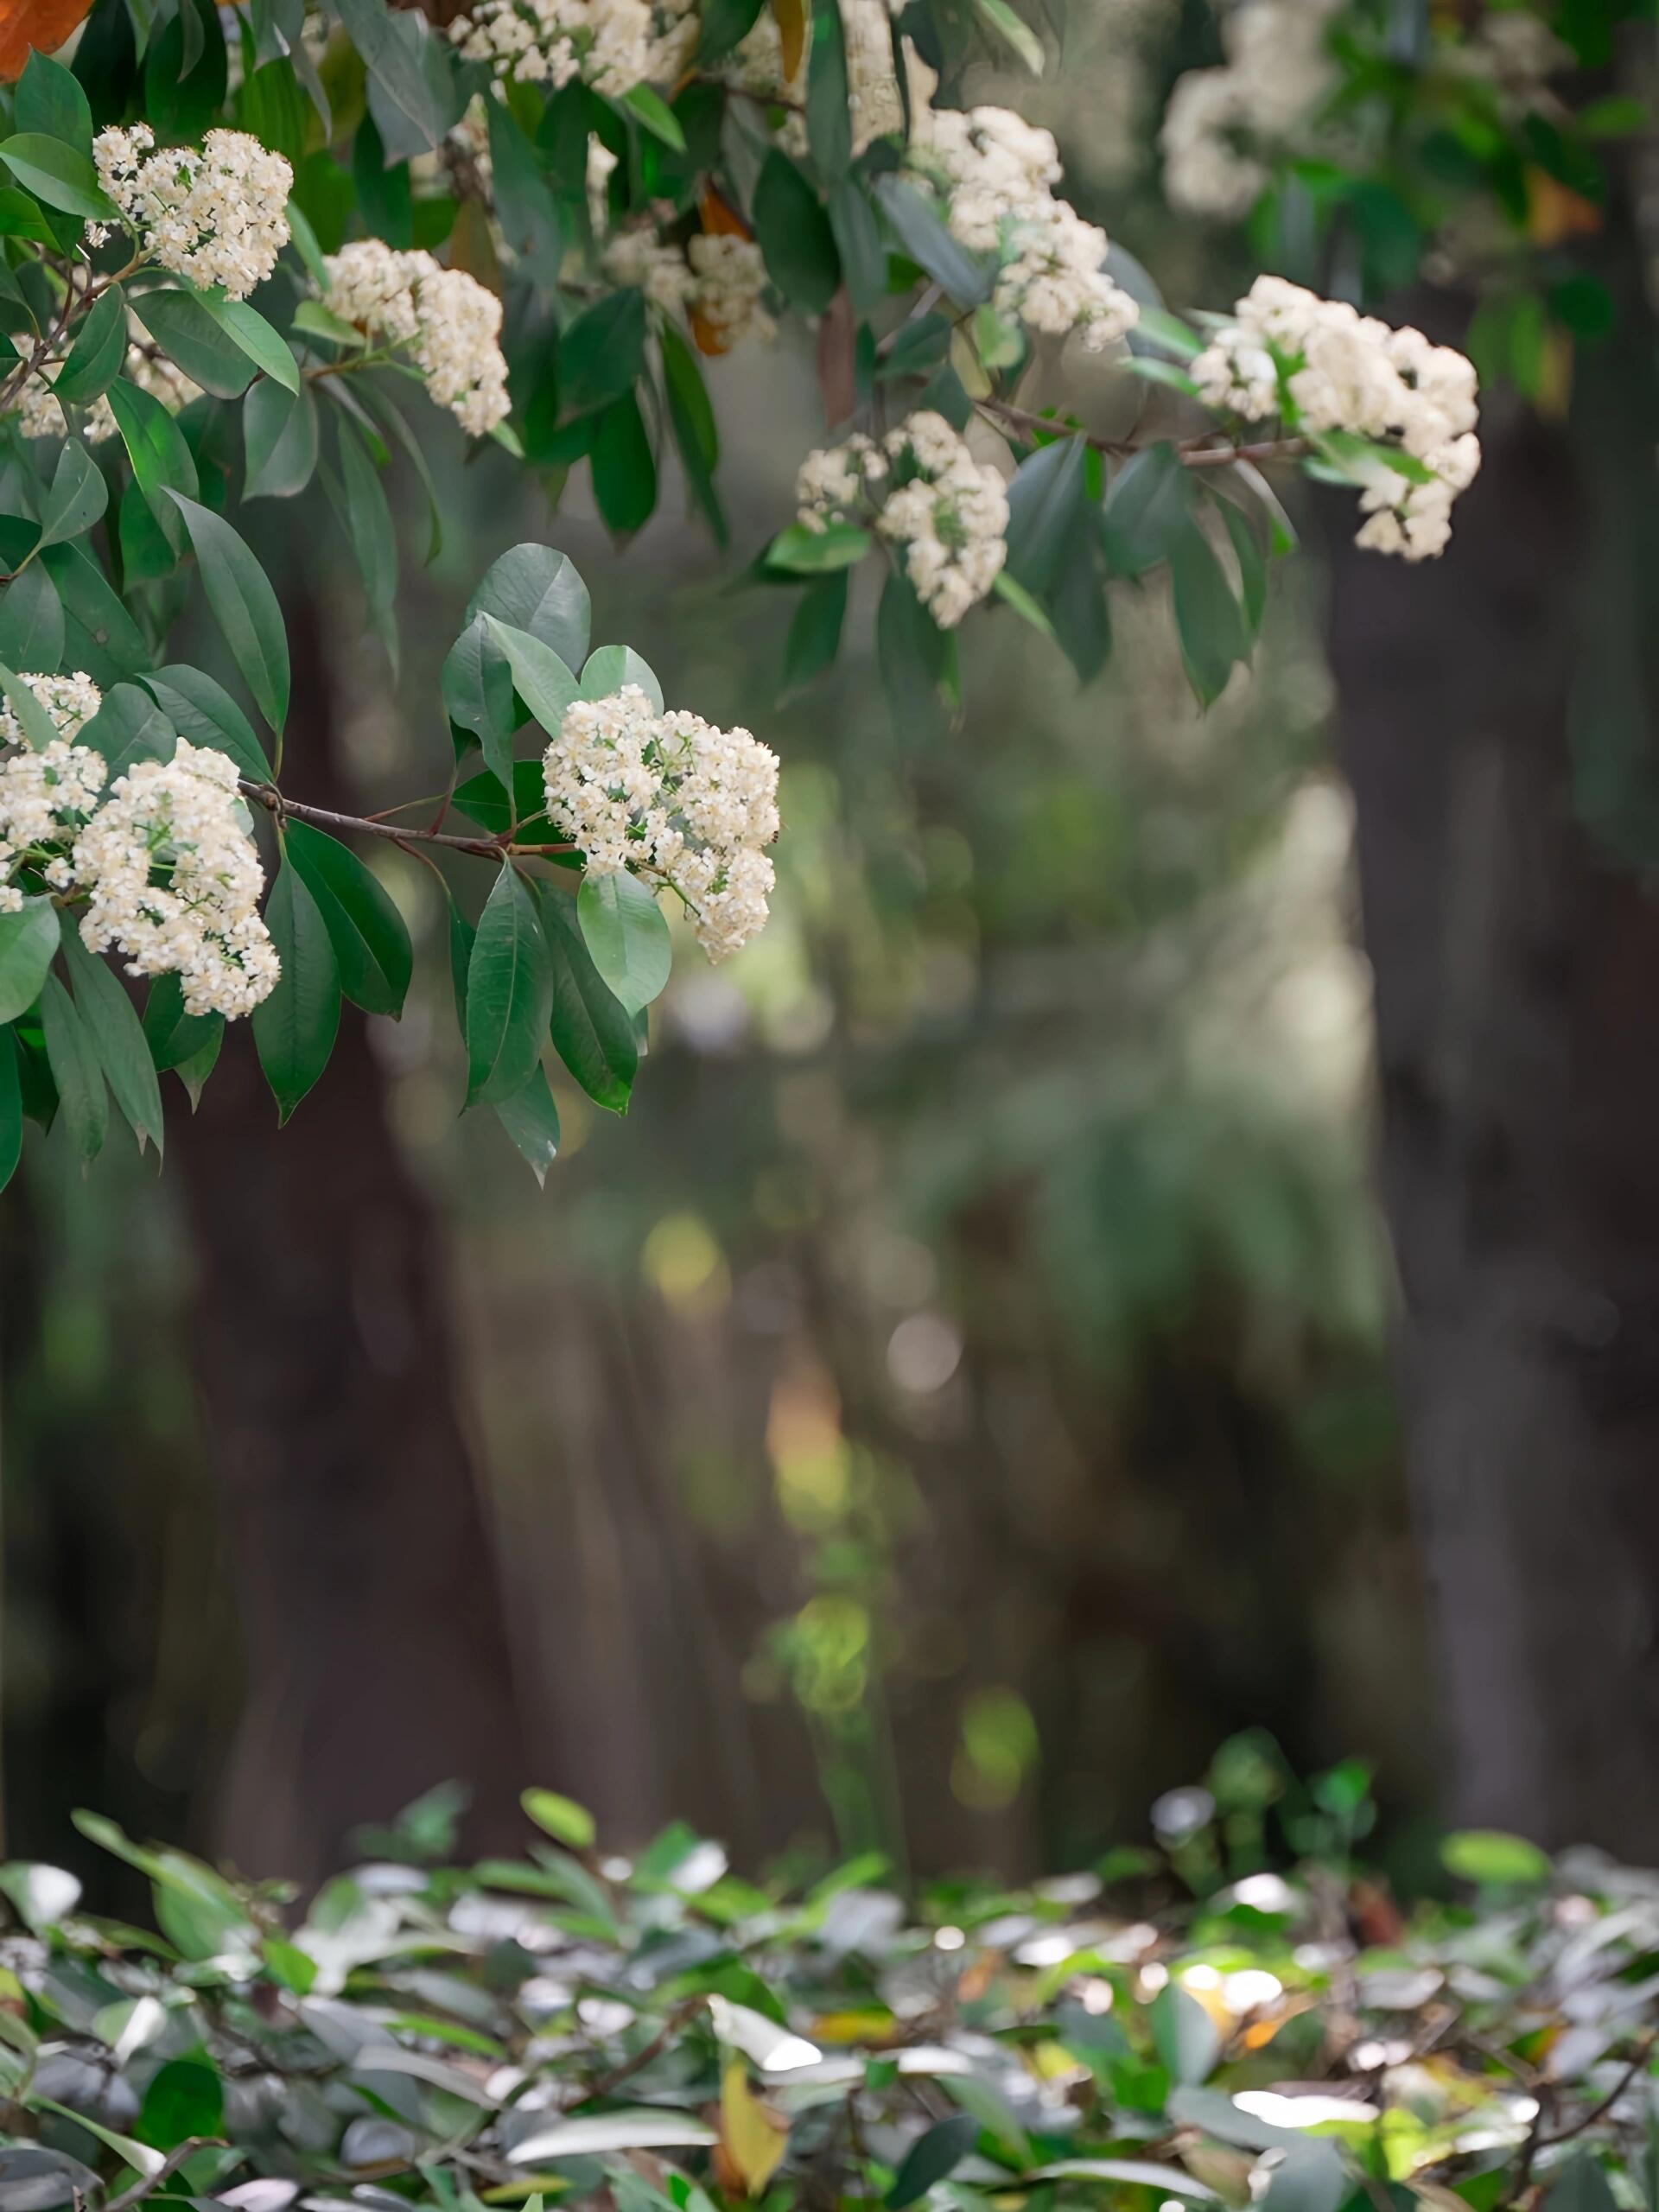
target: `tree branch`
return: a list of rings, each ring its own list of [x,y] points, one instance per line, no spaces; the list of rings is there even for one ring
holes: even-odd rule
[[[1199,440],[1176,444],[1176,449],[1183,465],[1190,467],[1225,466],[1238,461],[1255,462],[1301,456],[1308,450],[1306,440],[1294,436],[1244,443],[1207,444]],[[1124,457],[1141,448],[1128,442],[1102,439],[1074,427],[992,397],[975,403],[980,413],[1003,427],[1079,437],[1093,449],[1115,457]]]
[[[406,847],[412,843],[431,844],[499,861],[518,856],[550,856],[570,854],[579,849],[570,842],[521,843],[510,837],[469,837],[339,812],[289,800],[275,785],[242,779],[238,782],[241,793],[278,819],[292,818],[321,828],[373,836]]]

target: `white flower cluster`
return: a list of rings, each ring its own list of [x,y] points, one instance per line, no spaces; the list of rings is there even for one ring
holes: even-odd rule
[[[67,888],[73,876],[65,849],[97,804],[107,770],[103,757],[91,747],[76,747],[70,741],[100,704],[100,692],[83,673],[66,677],[25,677],[26,682],[61,734],[39,753],[24,748],[0,764],[0,912],[15,911],[23,904],[24,892],[10,879],[26,857],[54,889]],[[0,735],[8,744],[24,745],[21,728],[9,704],[0,709]]]
[[[889,541],[904,546],[906,572],[938,626],[950,629],[989,592],[1006,561],[1008,508],[1003,481],[994,468],[976,461],[964,440],[938,413],[925,411],[913,416],[878,445],[859,433],[836,448],[810,453],[797,475],[798,519],[808,528],[821,530],[834,519],[859,518],[872,510],[875,530]]]
[[[683,72],[695,48],[698,31],[696,0],[481,0],[479,7],[454,19],[449,33],[464,59],[488,63],[497,78],[560,87],[579,76],[598,92],[615,99],[640,83],[670,84]]]
[[[248,134],[220,128],[207,131],[200,151],[185,147],[154,151],[154,130],[142,122],[127,129],[106,128],[93,141],[98,182],[160,264],[201,287],[221,285],[230,298],[243,300],[270,276],[290,234],[286,209],[294,181],[289,162]]]
[[[777,757],[747,730],[722,731],[682,710],[658,714],[639,686],[627,685],[608,698],[572,704],[544,754],[543,771],[549,814],[582,849],[589,874],[615,874],[632,868],[650,869],[680,894],[693,914],[698,939],[714,961],[738,949],[765,925],[775,872],[764,849],[779,834]]]
[[[231,1020],[249,1014],[271,992],[281,964],[257,907],[264,874],[238,789],[238,769],[228,755],[180,740],[172,761],[141,760],[115,780],[108,798],[78,836],[73,852],[73,880],[91,895],[80,927],[81,940],[94,953],[118,947],[132,975],[180,974],[187,1013],[219,1012]]]
[[[756,242],[734,233],[696,232],[684,248],[660,240],[650,229],[620,232],[606,245],[602,266],[613,283],[643,288],[648,299],[664,310],[688,315],[710,353],[725,354],[747,336],[771,342],[777,327],[761,303],[766,276],[763,256]]]
[[[1107,276],[1103,265],[1109,244],[1104,232],[1085,222],[1052,190],[1063,174],[1053,135],[1005,109],[984,106],[964,111],[928,110],[919,114],[908,160],[943,199],[947,226],[960,242],[976,251],[996,254],[1001,261],[994,298],[999,310],[1051,335],[1078,330],[1092,349],[1120,337],[1138,318],[1137,303]]]
[[[201,389],[146,338],[134,318],[129,315],[130,341],[122,374],[126,380],[161,400],[174,415],[201,395]],[[43,372],[28,379],[12,404],[22,435],[61,437],[68,428],[62,406],[53,391],[51,377]],[[86,408],[82,417],[82,435],[89,443],[99,443],[117,435],[118,424],[106,395],[101,395]]]
[[[1452,502],[1473,480],[1479,466],[1476,372],[1467,359],[1452,348],[1433,345],[1413,327],[1396,328],[1277,277],[1264,275],[1236,305],[1236,317],[1190,365],[1199,395],[1209,404],[1254,421],[1281,414],[1289,428],[1312,434],[1342,430],[1392,448],[1431,473],[1427,482],[1413,481],[1379,456],[1366,467],[1360,505],[1369,518],[1357,536],[1360,545],[1415,560],[1439,555],[1449,539]]]
[[[1228,60],[1218,67],[1188,72],[1177,81],[1167,104],[1160,136],[1166,198],[1177,211],[1209,219],[1232,221],[1246,213],[1269,181],[1262,153],[1281,145],[1329,94],[1337,76],[1326,41],[1326,24],[1338,0],[1242,0],[1226,18],[1222,34]]]
[[[470,435],[485,435],[504,420],[510,410],[505,364],[499,343],[503,307],[499,299],[465,272],[445,268],[425,251],[397,251],[377,238],[348,243],[325,261],[329,308],[366,334],[406,350],[422,374],[433,401],[449,409]]]

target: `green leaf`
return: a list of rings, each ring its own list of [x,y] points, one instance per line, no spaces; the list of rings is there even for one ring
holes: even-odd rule
[[[586,947],[572,903],[554,893],[543,893],[540,901],[552,978],[551,1039],[561,1061],[581,1088],[599,1105],[617,1113],[626,1111],[638,1063],[639,1048],[632,1018],[601,977]]]
[[[995,264],[970,252],[952,236],[922,192],[891,173],[880,178],[875,188],[880,206],[903,251],[961,307],[972,307],[989,297],[995,280]]]
[[[395,527],[380,476],[361,437],[348,422],[342,420],[338,426],[341,476],[336,504],[347,534],[364,585],[372,619],[396,672],[398,662],[395,609],[397,577],[397,552]]]
[[[1181,2085],[1198,2085],[1207,2079],[1221,2055],[1221,2036],[1206,2012],[1194,1997],[1172,1981],[1155,1995],[1148,2010],[1154,2047],[1172,2080]]]
[[[341,1003],[339,969],[326,923],[314,897],[296,868],[285,860],[268,901],[265,919],[282,963],[282,973],[273,990],[254,1010],[251,1019],[258,1058],[279,1109],[279,1121],[284,1123],[324,1071],[337,1036]]]
[[[870,531],[850,524],[832,522],[816,529],[799,522],[785,526],[768,546],[764,558],[768,568],[806,575],[851,568],[861,561],[875,542]]]
[[[267,378],[252,384],[244,402],[245,499],[293,497],[306,487],[315,470],[319,450],[318,414],[308,386],[294,394]]]
[[[696,356],[676,327],[664,321],[659,334],[664,384],[671,426],[690,491],[706,517],[717,543],[725,547],[728,530],[714,480],[720,456],[720,442],[715,414]]]
[[[1142,302],[1129,343],[1138,348],[1148,341],[1188,361],[1204,349],[1204,339],[1179,318],[1165,309]]]
[[[148,691],[124,681],[105,694],[98,712],[83,726],[79,741],[99,753],[109,765],[106,782],[111,784],[137,760],[169,760],[176,747],[177,733],[164,710],[155,702]]]
[[[58,740],[58,728],[29,686],[4,662],[0,660],[0,690],[22,731],[29,748],[41,752]]]
[[[785,647],[783,684],[786,692],[800,689],[832,664],[838,652],[849,594],[849,575],[845,570],[816,579],[804,589],[791,622]]]
[[[599,973],[624,1007],[636,1014],[660,994],[671,970],[672,948],[667,922],[652,890],[631,874],[621,872],[585,876],[578,893],[577,912],[582,937]]]
[[[266,319],[245,302],[219,297],[210,293],[199,296],[209,315],[251,364],[277,385],[297,395],[301,388],[300,371],[289,345]]]
[[[643,369],[647,322],[645,294],[639,287],[623,287],[601,298],[574,320],[561,335],[558,360],[561,397],[568,411],[581,413],[603,407],[629,391]]]
[[[1287,2149],[1280,2163],[1274,2168],[1262,2201],[1265,2212],[1337,2212],[1356,2191],[1353,2177],[1337,2143],[1316,2140],[1300,2142]]]
[[[1583,2148],[1569,2157],[1554,2177],[1542,2199],[1543,2212],[1614,2212],[1618,2202],[1594,2152]]]
[[[175,492],[168,493],[183,517],[200,563],[207,601],[238,670],[270,728],[280,733],[286,720],[290,687],[289,651],[279,606],[264,571],[238,534],[225,520]]]
[[[19,671],[54,674],[60,668],[65,639],[65,624],[62,607],[49,574],[39,563],[32,563],[0,594],[0,658],[10,667]]]
[[[46,1052],[73,1148],[82,1161],[90,1161],[101,1150],[107,1130],[108,1103],[102,1069],[92,1037],[65,988],[54,975],[48,974],[41,991],[41,1010]]]
[[[993,591],[1015,611],[1033,627],[1051,639],[1055,635],[1054,625],[1038,601],[1005,567],[994,580]]]
[[[1039,39],[1007,3],[1007,0],[974,0],[974,6],[981,19],[1014,50],[1028,70],[1034,75],[1043,74],[1046,57]]]
[[[632,86],[617,99],[615,105],[633,117],[646,130],[677,152],[686,151],[686,141],[680,123],[658,92],[643,82]]]
[[[173,664],[142,679],[179,734],[194,745],[222,751],[233,760],[243,776],[254,782],[269,782],[271,766],[250,722],[231,695],[207,673],[188,664]]]
[[[1177,391],[1190,397],[1198,397],[1198,387],[1192,377],[1176,364],[1154,354],[1132,355],[1122,363],[1123,370],[1146,382],[1155,383]]]
[[[435,63],[433,41],[418,46],[408,41],[381,0],[330,0],[334,10],[377,86],[416,143],[428,150],[437,148],[454,118],[453,94],[447,88],[450,73],[447,57],[437,49]],[[384,112],[378,118],[384,137],[387,120]]]
[[[40,549],[75,538],[90,530],[104,513],[108,496],[106,482],[83,444],[73,438],[65,440],[49,489],[41,502]]]
[[[57,140],[36,132],[20,132],[0,143],[0,156],[20,183],[45,206],[92,221],[118,225],[121,213],[100,189],[90,156]]]
[[[0,1029],[0,1192],[8,1186],[20,1162],[22,1149],[23,1115],[17,1047],[10,1029]]]
[[[1046,594],[1058,575],[1073,521],[1086,500],[1086,447],[1080,437],[1063,437],[1037,449],[1020,465],[1008,487],[1007,573],[1033,594]]]
[[[1249,521],[1238,507],[1222,500],[1221,512],[1239,566],[1241,601],[1248,634],[1252,639],[1259,633],[1265,612],[1267,594],[1267,567],[1262,547]]]
[[[194,499],[200,489],[194,460],[175,420],[159,399],[120,378],[109,389],[108,397],[145,504],[174,553],[181,552],[187,538],[183,518],[168,495],[178,492]]]
[[[188,1095],[193,1112],[199,1107],[201,1092],[217,1062],[222,1046],[226,1023],[223,1015],[209,1016],[210,1027],[206,1039],[195,1051],[177,1063],[175,1071]]]
[[[142,1154],[147,1141],[154,1141],[159,1155],[164,1147],[164,1121],[158,1079],[143,1027],[124,985],[105,961],[86,949],[73,929],[62,939],[65,956],[74,988],[76,1005],[117,1105],[132,1129]]]
[[[499,1103],[522,1090],[537,1063],[550,1020],[552,983],[548,952],[533,893],[514,868],[502,866],[478,925],[468,967],[467,994],[467,1039],[469,1068],[467,1103]]]
[[[978,2136],[978,2121],[968,2113],[957,2113],[934,2124],[909,2146],[886,2199],[889,2212],[898,2212],[923,2197],[937,2183],[944,2180],[973,2149]]]
[[[1248,644],[1240,610],[1218,559],[1203,532],[1189,515],[1185,527],[1171,549],[1170,563],[1175,623],[1183,660],[1194,691],[1203,706],[1211,705],[1224,689],[1234,664],[1248,657]]]
[[[127,307],[120,285],[111,285],[100,294],[82,321],[65,363],[54,381],[54,390],[60,399],[78,406],[87,404],[105,392],[120,372],[126,358],[128,341]]]
[[[221,2134],[224,2123],[224,2090],[217,2070],[203,2059],[182,2057],[168,2060],[153,2075],[146,2090],[136,2128],[137,2139],[164,2152],[195,2138],[213,2138]]]
[[[705,0],[702,10],[697,60],[705,68],[730,54],[752,30],[762,10],[766,0]]]
[[[156,977],[150,986],[141,1025],[153,1066],[160,1072],[181,1068],[219,1034],[225,1018],[219,1014],[191,1014],[184,1011],[182,982],[177,972],[168,972]]]
[[[597,1832],[594,1817],[588,1808],[567,1796],[545,1789],[533,1788],[524,1790],[520,1802],[529,1818],[565,1847],[576,1852],[589,1850],[594,1843]]]
[[[788,301],[805,314],[820,314],[827,309],[841,283],[840,262],[831,225],[821,200],[797,164],[779,148],[774,147],[766,159],[753,194],[753,225],[770,277]]]
[[[566,709],[584,694],[576,677],[556,652],[535,634],[486,613],[481,617],[490,638],[499,648],[510,670],[514,690],[536,721],[550,737],[558,735]],[[490,760],[492,770],[505,785],[512,773],[510,764]],[[489,760],[491,747],[486,741],[484,749]]]
[[[1526,1839],[1497,1830],[1464,1830],[1446,1836],[1440,1849],[1442,1863],[1453,1876],[1489,1889],[1536,1888],[1549,1879],[1552,1864],[1547,1854]]]
[[[896,569],[890,572],[877,613],[877,659],[897,734],[902,741],[910,741],[918,734],[936,734],[945,723],[944,688],[950,666],[950,639],[935,625],[903,570]]]
[[[592,479],[596,505],[606,526],[618,537],[630,537],[648,521],[657,504],[657,474],[655,456],[637,400],[631,392],[613,403],[601,415],[591,453]]]
[[[522,1090],[511,1098],[498,1103],[493,1109],[507,1135],[536,1176],[539,1185],[544,1185],[547,1173],[557,1154],[561,1133],[557,1111],[543,1067],[538,1065]]]
[[[645,692],[656,715],[664,712],[664,696],[658,679],[645,661],[629,646],[613,645],[596,648],[582,667],[580,696],[588,701],[610,697],[627,685],[636,685]]]
[[[167,288],[137,293],[131,301],[135,314],[159,346],[187,376],[216,397],[238,397],[252,380],[256,365],[219,322],[200,295],[183,289]]]
[[[1114,574],[1137,575],[1166,558],[1190,523],[1191,496],[1186,471],[1173,444],[1161,441],[1134,454],[1111,480],[1105,499],[1103,536],[1108,561]]]
[[[91,107],[86,92],[71,70],[37,50],[30,52],[15,92],[14,119],[17,130],[56,140],[90,162],[92,156],[93,126]]]
[[[0,912],[0,1025],[11,1023],[33,1006],[41,989],[60,940],[60,912],[47,896],[28,897],[19,909]]]
[[[476,775],[460,784],[454,792],[454,804],[493,836],[506,837],[516,823],[518,837],[531,842],[558,842],[562,836],[547,818],[543,764],[540,760],[518,760],[512,762],[512,800],[510,807],[506,785],[492,772]]]
[[[385,887],[357,855],[344,844],[308,824],[289,821],[285,830],[286,857],[310,890],[327,928],[345,995],[367,1012],[398,1018],[401,1014],[412,973],[413,954],[407,927]]]
[[[66,616],[65,658],[70,668],[82,670],[104,690],[149,664],[150,646],[98,564],[83,544],[72,543],[48,548],[39,557],[55,584]]]
[[[861,315],[871,314],[886,298],[888,257],[874,209],[862,184],[854,177],[846,177],[834,186],[828,197],[827,208],[843,276],[855,309]]]
[[[591,626],[590,594],[569,556],[544,544],[527,541],[511,549],[491,565],[467,607],[467,620],[486,613],[543,641],[572,669],[580,668],[588,652]]]
[[[852,161],[853,137],[849,103],[848,61],[838,0],[810,0],[810,23],[805,107],[808,140],[816,168],[823,183],[834,186],[843,178]]]

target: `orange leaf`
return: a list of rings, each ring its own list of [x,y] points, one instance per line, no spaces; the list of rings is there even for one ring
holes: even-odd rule
[[[1575,235],[1592,235],[1603,226],[1600,209],[1541,170],[1533,166],[1525,172],[1528,205],[1527,232],[1531,243],[1544,247],[1554,246]]]
[[[804,53],[808,19],[804,0],[772,0],[772,11],[779,29],[781,38],[783,74],[786,84],[793,85]]]
[[[32,49],[50,54],[61,46],[88,14],[92,0],[0,0],[0,80],[14,81],[21,75]]]
[[[712,185],[707,185],[702,193],[699,209],[702,230],[709,234],[737,236],[747,239],[753,235],[741,213]]]

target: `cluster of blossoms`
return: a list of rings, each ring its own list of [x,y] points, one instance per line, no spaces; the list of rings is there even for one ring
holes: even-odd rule
[[[84,675],[23,677],[60,734],[39,752],[29,750],[10,706],[0,710],[0,740],[22,748],[0,765],[0,876],[12,876],[24,860],[54,891],[76,890],[88,898],[79,931],[89,950],[121,950],[133,975],[180,974],[187,1012],[243,1016],[268,996],[281,966],[257,906],[265,878],[231,758],[180,739],[171,761],[142,760],[118,779],[103,798],[107,763],[95,748],[73,741],[101,703],[99,690]],[[15,882],[0,880],[0,911],[16,910],[25,893]]]
[[[424,250],[397,251],[377,238],[349,243],[326,260],[327,307],[369,337],[406,350],[420,371],[432,400],[452,411],[469,435],[485,435],[503,421],[510,410],[506,365],[499,344],[503,306],[499,297],[463,271],[445,268]]]
[[[696,0],[482,0],[477,8],[454,19],[449,34],[465,60],[486,63],[497,78],[559,88],[577,77],[607,97],[619,97],[640,83],[671,84],[690,60],[698,34]]]
[[[97,804],[107,770],[103,757],[90,747],[75,747],[71,741],[102,703],[99,690],[82,672],[66,677],[30,676],[24,679],[60,734],[39,753],[27,748],[21,727],[9,703],[0,708],[0,742],[22,748],[0,764],[0,912],[16,911],[23,904],[24,891],[10,879],[27,859],[53,889],[66,888],[73,877],[66,849]]]
[[[964,440],[937,413],[923,410],[878,443],[859,433],[835,448],[810,453],[797,474],[798,518],[807,528],[822,530],[832,520],[859,518],[869,512],[880,536],[905,548],[905,571],[937,624],[950,629],[990,591],[1006,561],[1008,505],[1002,480],[995,468],[976,461]]]
[[[718,960],[747,943],[766,923],[775,872],[765,849],[779,835],[778,758],[747,730],[721,731],[687,711],[658,713],[641,688],[628,684],[610,697],[572,704],[544,755],[543,772],[549,815],[582,850],[589,876],[646,868],[678,893],[694,915],[696,935],[711,959]]]
[[[1263,154],[1279,149],[1326,98],[1336,82],[1336,67],[1328,48],[1327,23],[1338,0],[1241,0],[1224,22],[1222,35],[1228,59],[1221,67],[1186,73],[1178,80],[1167,104],[1160,137],[1166,194],[1179,213],[1230,221],[1245,214],[1269,181]]]
[[[1473,480],[1479,466],[1476,372],[1467,359],[1452,348],[1435,346],[1414,327],[1394,327],[1270,275],[1259,278],[1236,308],[1236,317],[1190,365],[1194,382],[1205,404],[1257,422],[1276,415],[1303,434],[1346,432],[1391,447],[1430,473],[1427,481],[1411,481],[1379,454],[1366,467],[1360,505],[1369,518],[1357,536],[1361,546],[1415,561],[1440,554],[1449,539],[1452,502]]]
[[[767,278],[760,248],[754,241],[734,232],[697,232],[683,247],[661,240],[648,229],[620,232],[607,245],[603,257],[604,272],[615,284],[639,286],[656,306],[688,315],[709,353],[724,354],[748,336],[770,343],[777,327],[761,302]]]
[[[156,262],[200,287],[220,285],[232,299],[245,299],[270,276],[290,233],[286,210],[294,181],[290,164],[247,133],[223,129],[210,130],[200,149],[182,148],[155,151],[151,126],[140,123],[127,129],[106,128],[94,140],[93,153],[99,183]],[[95,224],[87,230],[90,241],[100,243],[105,231]]]
[[[998,310],[1052,336],[1078,331],[1092,349],[1122,336],[1137,318],[1137,303],[1103,271],[1108,242],[1105,232],[1084,221],[1052,190],[1063,174],[1053,135],[1005,109],[983,106],[960,111],[930,109],[919,114],[909,155],[910,166],[941,196],[949,228],[963,246],[1000,257],[994,300]]]
[[[231,1019],[249,1014],[271,992],[281,964],[257,907],[264,874],[238,787],[238,769],[228,755],[180,740],[171,761],[142,760],[115,780],[108,798],[78,837],[73,853],[73,880],[91,895],[79,931],[89,950],[120,950],[132,975],[180,974],[187,1013],[219,1013]]]

